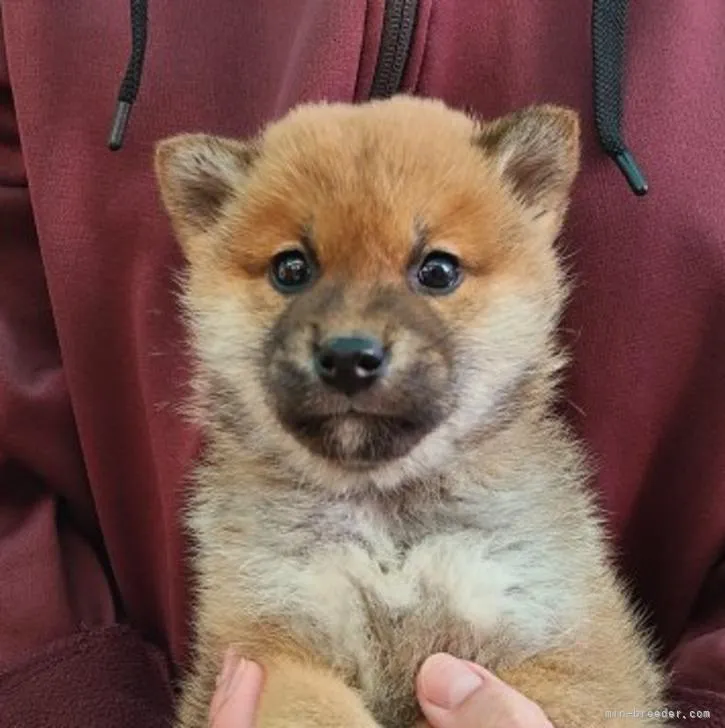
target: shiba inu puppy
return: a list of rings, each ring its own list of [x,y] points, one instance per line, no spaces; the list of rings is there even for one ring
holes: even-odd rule
[[[360,105],[300,106],[249,143],[194,134],[165,140],[157,148],[156,168],[164,203],[189,263],[182,294],[197,363],[195,414],[209,442],[205,461],[197,473],[187,521],[196,545],[196,652],[180,705],[180,728],[207,726],[209,701],[224,650],[229,645],[265,666],[266,680],[259,721],[260,728],[411,728],[421,720],[415,697],[415,675],[425,657],[440,650],[480,663],[540,705],[557,728],[618,727],[604,711],[660,705],[661,675],[614,570],[587,485],[581,450],[554,411],[557,376],[566,361],[554,334],[568,288],[555,248],[579,162],[577,115],[558,107],[537,106],[487,124],[431,100],[399,98]]]

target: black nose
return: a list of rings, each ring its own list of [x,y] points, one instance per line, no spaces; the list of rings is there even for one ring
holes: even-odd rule
[[[370,386],[384,374],[388,358],[382,343],[374,338],[360,337],[336,337],[323,342],[315,352],[315,367],[319,377],[328,385],[348,395],[353,395]]]

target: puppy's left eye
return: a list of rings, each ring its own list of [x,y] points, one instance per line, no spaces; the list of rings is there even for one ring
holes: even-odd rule
[[[461,281],[462,275],[459,261],[454,255],[441,251],[433,251],[426,256],[418,268],[416,274],[416,279],[418,286],[424,289],[428,293],[435,295],[441,295],[452,292]]]

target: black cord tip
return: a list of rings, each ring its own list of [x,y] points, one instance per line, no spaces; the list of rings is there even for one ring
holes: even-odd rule
[[[617,165],[625,177],[630,187],[637,196],[643,196],[647,194],[649,189],[647,181],[642,171],[631,153],[626,149],[614,156],[614,160]]]
[[[121,149],[126,129],[130,115],[132,103],[125,101],[118,101],[114,116],[111,130],[108,141],[108,147],[112,152]]]

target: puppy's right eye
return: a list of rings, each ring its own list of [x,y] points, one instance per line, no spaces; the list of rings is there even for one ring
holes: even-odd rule
[[[433,251],[427,255],[415,273],[416,285],[427,293],[433,295],[444,295],[453,291],[461,281],[462,276],[458,259],[451,254],[444,251]]]
[[[278,253],[272,260],[270,266],[270,279],[275,288],[282,293],[288,294],[300,292],[312,282],[315,272],[314,266],[304,253],[299,250],[290,250]]]

